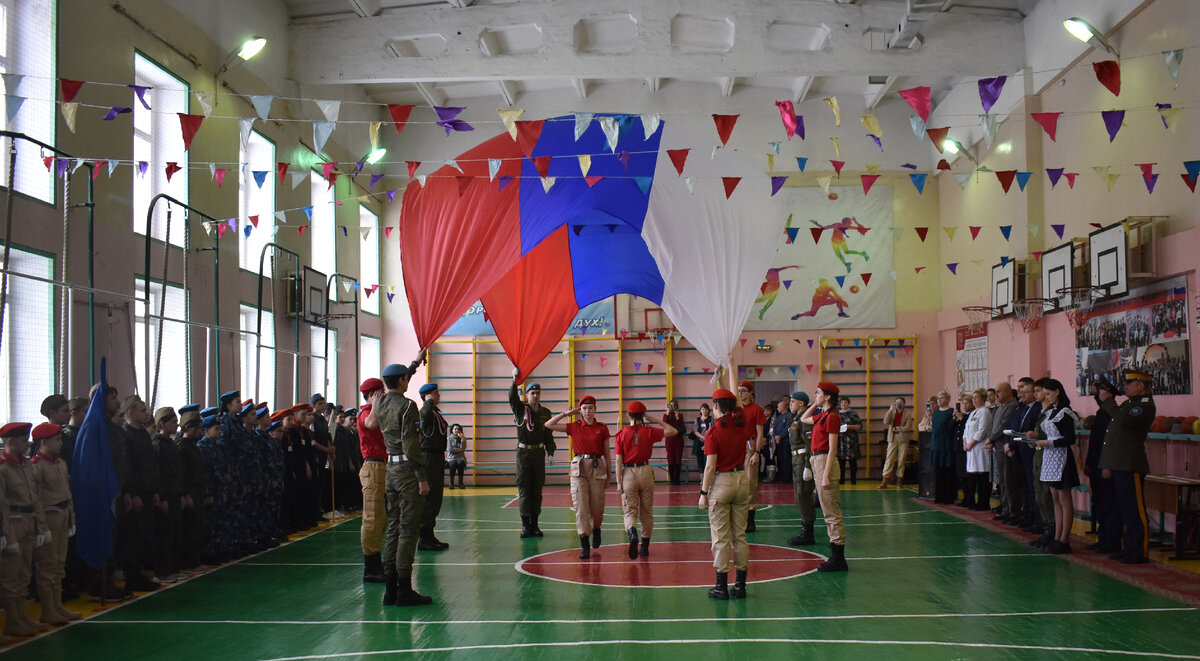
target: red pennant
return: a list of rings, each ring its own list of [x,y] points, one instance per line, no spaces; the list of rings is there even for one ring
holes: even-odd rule
[[[1196,179],[1190,178],[1188,174],[1184,173],[1180,175],[1192,193],[1195,193],[1197,181]]]
[[[1119,96],[1121,89],[1121,72],[1119,63],[1115,60],[1104,60],[1106,61],[1094,62],[1093,66],[1096,76],[1100,83],[1116,96]]]
[[[218,184],[219,189],[223,187],[223,183],[225,176],[230,170],[227,168],[218,168],[214,170],[213,175]]]
[[[973,240],[975,240],[981,230],[981,226],[968,226]]]
[[[393,226],[385,226],[384,228],[385,238],[390,238],[391,233],[393,232],[394,228]]]
[[[922,266],[920,267],[914,267],[914,270],[916,274],[918,274],[927,267]]]
[[[591,187],[604,178],[603,176],[585,176],[585,181],[589,187]]]
[[[884,339],[883,342],[884,346],[886,347],[890,345],[890,339]]]
[[[817,228],[809,228],[814,240],[814,243],[818,243],[822,234],[824,230],[823,228]]]
[[[681,176],[687,158],[690,151],[690,149],[673,149],[667,151],[669,157],[676,169],[678,174]]]
[[[282,185],[284,181],[284,178],[288,171],[289,167],[289,163],[285,162],[277,162],[277,171],[280,185]]]
[[[1154,174],[1153,169],[1156,163],[1138,163],[1137,166],[1142,170],[1143,178],[1149,179]]]
[[[388,104],[387,107],[388,111],[391,116],[398,135],[404,127],[414,106],[410,105]]]
[[[50,155],[51,156],[46,156],[42,158],[44,165],[49,172],[53,166],[54,161],[56,156]]]
[[[537,142],[543,127],[544,120],[539,120],[535,121],[520,121],[516,122],[517,137],[517,142],[521,151],[526,157],[530,157],[534,147]]]
[[[1031,254],[1035,257],[1035,261],[1041,262],[1040,261],[1040,259],[1043,253],[1043,251],[1033,251]]]
[[[322,165],[322,170],[324,178],[329,179],[334,172],[333,172],[339,163],[335,162],[323,162]]]
[[[931,88],[926,86],[912,88],[898,91],[901,96],[926,123],[929,120],[931,107]]]
[[[651,364],[649,364],[648,363],[646,372],[648,373],[652,372],[653,366],[655,365]]]
[[[926,129],[926,134],[932,142],[939,153],[943,153],[943,144],[949,132],[949,127],[943,127],[939,128],[932,128]]]
[[[204,119],[204,115],[193,114],[177,113],[180,123],[185,151],[189,150],[191,142]]]
[[[1098,229],[1102,229],[1103,227],[1102,223],[1091,222],[1088,224]]]
[[[1077,177],[1078,173],[1070,172],[1063,175],[1068,181],[1069,188],[1073,189],[1076,177]]]
[[[862,366],[863,362],[863,358],[861,357],[856,357],[856,360],[859,366]]]
[[[809,373],[812,373],[814,366],[813,364],[806,364],[806,368]]]
[[[1004,171],[996,171],[995,174],[1001,185],[1005,193],[1007,194],[1014,180],[1017,170],[1006,170]]]
[[[918,235],[921,242],[925,242],[929,227],[917,227],[913,229]]]
[[[409,179],[414,178],[416,170],[420,166],[421,162],[419,161],[406,161]]]
[[[940,159],[936,167],[937,170],[942,171],[947,171],[952,169],[952,168],[946,159]]]
[[[460,175],[456,177],[458,184],[458,194],[460,198],[463,195],[473,178],[467,175]]]
[[[183,169],[175,162],[167,162],[165,169],[166,176],[168,183],[169,183],[173,175]]]
[[[839,346],[843,346],[844,344],[844,340],[842,339],[838,339],[837,342]]]
[[[734,190],[738,185],[740,183],[741,177],[722,177],[724,187],[727,199],[729,198]]]
[[[302,236],[305,230],[308,226],[306,225],[302,225],[297,228],[298,230],[298,236]]]
[[[862,175],[860,176],[864,193],[864,195],[868,194],[871,188],[880,176],[881,175]]]
[[[865,286],[869,285],[870,280],[873,273],[861,273],[860,276],[864,285]]]
[[[225,222],[219,222],[216,227],[217,237],[218,239],[222,238],[225,233],[229,230],[228,224]]]
[[[842,161],[832,160],[830,161],[836,173],[839,179],[840,177],[840,173],[846,163]]]
[[[755,368],[756,376],[761,377],[763,370],[762,368]]]
[[[743,348],[747,341],[747,339],[743,338],[741,339],[740,340],[740,344]]]
[[[248,218],[254,228],[257,229],[259,221],[259,215],[249,215]]]
[[[74,80],[63,78],[59,78],[63,103],[68,103],[73,101],[85,81]]]
[[[1046,112],[1042,113],[1031,113],[1031,117],[1041,126],[1052,141],[1056,141],[1056,135],[1058,120],[1062,113],[1060,112]]]
[[[716,126],[722,145],[726,144],[738,119],[739,115],[725,115],[713,114],[712,117]]]
[[[536,169],[542,178],[546,178],[548,175],[548,169],[551,158],[550,156],[542,156],[540,157],[536,157],[531,159],[534,164]]]
[[[93,166],[91,178],[96,181],[102,169],[107,165],[108,161],[106,160],[102,160],[98,161],[94,161]]]

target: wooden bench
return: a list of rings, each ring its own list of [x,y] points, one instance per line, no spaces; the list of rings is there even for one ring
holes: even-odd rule
[[[1158,526],[1160,533],[1165,533],[1165,515],[1170,512],[1175,516],[1174,547],[1175,554],[1170,559],[1189,559],[1200,558],[1200,479],[1190,478],[1159,474],[1148,474],[1145,478],[1145,500],[1147,509],[1153,509],[1159,511]],[[1170,546],[1163,546],[1169,550]]]

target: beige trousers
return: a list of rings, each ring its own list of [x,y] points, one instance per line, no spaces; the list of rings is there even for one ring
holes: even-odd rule
[[[362,517],[360,533],[361,546],[364,555],[373,555],[381,552],[387,522],[385,498],[386,492],[386,463],[373,461],[364,461],[359,473],[363,499]]]
[[[817,485],[817,492],[831,544],[845,545],[845,532],[842,512],[840,506],[838,479],[840,473],[837,459],[835,455],[827,453],[811,456],[810,461]],[[832,462],[831,471],[831,478],[825,486],[820,486],[827,462]]]
[[[746,528],[750,497],[749,479],[745,471],[717,472],[708,497],[708,508],[715,570],[719,573],[728,573],[731,559],[736,569],[745,570],[748,564],[749,552],[746,536]]]
[[[648,466],[628,467],[623,468],[622,484],[623,492],[621,496],[623,513],[624,529],[636,528],[639,518],[642,526],[641,537],[650,538],[653,528],[653,512],[654,482],[653,467]]]
[[[605,489],[608,483],[608,464],[604,456],[597,459],[585,458],[578,455],[572,459],[570,475],[570,485],[572,500],[576,515],[577,531],[580,536],[590,535],[593,529],[601,526],[605,504]]]
[[[10,514],[7,523],[7,539],[9,547],[5,549],[0,557],[0,595],[4,600],[19,599],[24,603],[32,573],[32,563],[36,533],[34,513]],[[18,545],[18,553],[13,553],[11,547],[14,543]]]
[[[759,503],[758,495],[759,477],[759,465],[761,461],[761,456],[757,453],[752,453],[744,463],[747,475],[749,492],[749,510],[756,510]]]
[[[905,461],[910,440],[910,435],[908,429],[898,432],[893,432],[889,434],[882,480],[887,481],[894,476],[899,483],[903,480]]]
[[[39,589],[47,590],[47,594],[58,594],[54,591],[61,591],[61,584],[65,574],[65,565],[68,549],[69,511],[46,507],[47,525],[52,537],[51,542],[35,548],[33,554],[36,567],[36,577]]]

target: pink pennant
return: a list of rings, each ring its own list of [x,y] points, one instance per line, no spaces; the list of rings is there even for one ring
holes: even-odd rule
[[[1061,112],[1043,112],[1041,113],[1031,113],[1031,117],[1040,125],[1052,141],[1056,141],[1056,136],[1057,126],[1059,118],[1062,114]]]
[[[382,229],[384,229],[385,237],[386,238],[390,239],[390,237],[394,229],[395,229],[394,226],[386,226]]]
[[[835,171],[836,175],[840,178],[840,174],[842,170],[845,165],[845,161],[831,160],[831,164]]]
[[[230,171],[228,168],[216,168],[213,174],[214,178],[218,184],[219,189],[223,186],[223,182],[226,174]]]
[[[880,176],[876,174],[865,174],[860,176],[862,184],[864,195],[868,194],[871,188]]]
[[[222,238],[228,230],[228,225],[224,222],[219,222],[216,226],[216,230],[218,239]]]
[[[166,176],[168,183],[169,183],[173,175],[183,169],[175,162],[167,162],[165,169]]]
[[[92,171],[91,178],[95,181],[99,175],[101,170],[107,165],[108,161],[106,160],[100,160],[98,161],[94,161]]]
[[[779,110],[788,140],[792,139],[796,132],[797,128],[796,116],[793,102],[789,100],[783,101],[776,101],[775,104]]]
[[[740,115],[727,115],[713,114],[712,117],[716,126],[722,145],[726,145],[733,129]]]
[[[807,372],[811,374],[814,368],[814,364],[806,364],[806,366]]]
[[[600,363],[602,367],[606,366],[606,364],[609,358],[601,356],[603,357],[600,357]]]
[[[743,338],[741,339],[740,340],[740,344],[743,348],[744,347],[747,341],[747,339]]]
[[[189,150],[191,142],[202,123],[204,119],[204,115],[194,114],[177,113],[180,123],[185,151]]]
[[[1121,71],[1119,62],[1115,60],[1104,60],[1106,61],[1094,62],[1093,66],[1096,76],[1100,83],[1116,96],[1119,96],[1121,89]]]
[[[328,180],[338,164],[337,162],[323,162],[322,167],[323,177]]]
[[[1136,164],[1142,171],[1143,178],[1149,178],[1154,174],[1153,170],[1156,163],[1140,163]]]
[[[1043,253],[1043,251],[1033,251],[1031,254],[1035,257],[1035,261],[1040,262],[1040,259]]]
[[[928,122],[930,116],[931,102],[931,88],[926,86],[921,86],[898,91],[899,95],[908,103],[923,121]]]
[[[1076,178],[1078,175],[1078,173],[1073,172],[1063,173],[1063,175],[1068,181],[1069,188],[1073,189]]]
[[[676,169],[678,174],[681,176],[687,158],[690,151],[690,149],[672,149],[667,151],[669,157]]]
[[[915,274],[919,274],[920,272],[926,268],[927,267],[921,266],[919,267],[914,267]]]
[[[722,177],[723,184],[727,199],[731,196],[733,192],[741,181],[741,177]]]

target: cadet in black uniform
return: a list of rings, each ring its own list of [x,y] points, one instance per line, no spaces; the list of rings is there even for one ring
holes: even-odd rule
[[[165,510],[156,510],[154,516],[155,528],[155,581],[171,583],[183,577],[180,570],[181,510],[184,491],[182,456],[173,438],[178,424],[178,419],[172,407],[162,407],[155,411],[154,419],[161,429],[152,439],[157,465],[160,501],[166,503]]]
[[[437,518],[443,502],[445,467],[445,453],[447,446],[447,424],[438,407],[440,400],[440,392],[436,383],[427,383],[420,388],[419,393],[424,400],[420,412],[421,446],[425,456],[425,472],[429,487],[429,492],[425,499],[418,545],[418,549],[438,551],[448,549],[450,545],[438,539],[434,533]]]
[[[1124,388],[1127,400],[1118,407],[1111,392],[1099,390],[1100,407],[1113,418],[1108,426],[1099,463],[1103,478],[1111,478],[1124,530],[1122,550],[1110,556],[1124,564],[1140,564],[1148,561],[1148,529],[1144,496],[1144,477],[1150,471],[1145,448],[1147,434],[1155,418],[1156,410],[1150,387],[1151,376],[1143,372],[1130,370],[1125,373],[1126,382]]]
[[[540,405],[541,386],[537,383],[526,383],[524,402],[519,395],[517,381],[520,372],[514,367],[514,379],[509,394],[509,401],[517,427],[517,440],[516,481],[518,488],[520,514],[523,526],[519,537],[526,538],[544,536],[537,524],[540,515],[547,457],[552,458],[555,447],[552,432],[545,427],[545,423],[552,417],[551,411]]]
[[[157,485],[157,456],[146,426],[151,419],[146,405],[138,395],[130,395],[124,399],[119,412],[125,417],[122,428],[125,450],[126,480],[122,481],[121,488],[132,496],[132,506],[123,521],[118,521],[116,545],[127,589],[137,591],[155,590],[161,585],[142,576],[142,570],[153,565],[155,511],[161,509]]]
[[[205,542],[205,511],[212,503],[212,498],[207,492],[208,471],[204,457],[197,445],[201,432],[201,422],[198,404],[190,404],[180,408],[180,431],[175,440],[180,462],[181,480],[180,535],[179,558],[180,569],[193,570],[200,565],[200,554]]]

